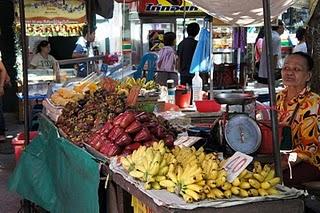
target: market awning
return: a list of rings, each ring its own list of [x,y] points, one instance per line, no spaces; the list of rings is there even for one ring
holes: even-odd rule
[[[192,3],[196,6],[202,9],[214,17],[218,18],[224,22],[236,26],[242,26],[263,25],[263,8],[262,1],[258,0],[227,0],[223,1],[219,0],[186,0]],[[278,16],[284,11],[290,7],[294,2],[293,0],[270,0],[270,4],[271,16],[272,19]]]

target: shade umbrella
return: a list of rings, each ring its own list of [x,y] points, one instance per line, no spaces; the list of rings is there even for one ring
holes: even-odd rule
[[[271,65],[273,64],[271,37],[271,23],[270,19],[276,18],[279,15],[293,4],[293,0],[260,0],[262,1],[254,0],[227,0],[223,1],[217,0],[187,0],[205,11],[209,14],[220,19],[229,24],[235,26],[247,26],[260,25],[264,24],[265,28],[265,41],[267,56],[267,66],[269,82],[270,106],[272,110],[276,106],[276,100],[273,70]],[[275,162],[277,175],[282,178],[282,173],[280,161],[280,153],[278,137],[278,129],[277,112],[273,110],[271,112],[272,131],[273,147],[273,154]]]

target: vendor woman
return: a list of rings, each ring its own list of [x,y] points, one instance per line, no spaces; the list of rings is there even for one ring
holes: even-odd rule
[[[57,62],[55,58],[51,55],[49,54],[51,50],[50,44],[48,41],[44,40],[38,44],[36,49],[36,53],[33,57],[30,63],[30,68],[37,69],[51,69],[56,70],[57,66]]]
[[[277,95],[277,100],[278,118],[280,124],[289,125],[291,129],[293,152],[297,153],[297,158],[295,162],[290,162],[292,169],[292,179],[290,179],[290,171],[288,163],[288,155],[282,155],[281,164],[282,164],[284,183],[288,186],[301,187],[302,183],[313,181],[320,180],[320,112],[320,96],[310,91],[310,89],[308,85],[312,76],[313,62],[312,58],[308,54],[301,52],[297,52],[288,56],[286,59],[281,73],[285,89]]]

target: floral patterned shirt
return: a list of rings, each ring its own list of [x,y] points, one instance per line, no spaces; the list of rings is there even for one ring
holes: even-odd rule
[[[299,108],[293,121],[291,125],[292,134],[292,138],[294,149],[303,160],[307,161],[315,166],[320,170],[320,96],[310,91],[310,88],[305,88],[298,96],[289,101],[285,107],[285,101],[287,94],[287,88],[277,94],[277,102],[278,118],[280,123],[288,124],[290,119],[293,114],[297,104],[299,103]]]

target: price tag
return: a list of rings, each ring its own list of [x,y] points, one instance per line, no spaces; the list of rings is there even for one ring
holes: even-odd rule
[[[253,158],[253,157],[250,156],[242,153],[241,152],[237,152],[232,156],[230,157],[224,165],[223,167],[227,172],[227,178],[228,182],[232,183],[234,179],[252,162]]]

